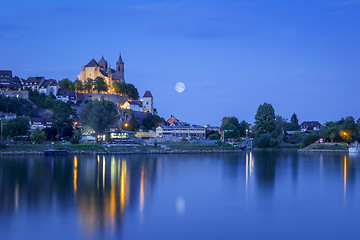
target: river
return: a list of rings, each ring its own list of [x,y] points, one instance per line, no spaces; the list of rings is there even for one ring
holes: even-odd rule
[[[0,239],[178,239],[360,239],[360,230],[358,226],[360,219],[360,155],[350,155],[346,153],[299,153],[295,151],[256,151],[252,152],[215,154],[144,155],[106,155],[30,156],[1,156],[0,161]]]

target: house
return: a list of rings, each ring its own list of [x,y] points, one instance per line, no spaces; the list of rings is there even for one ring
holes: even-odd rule
[[[142,112],[143,110],[142,102],[138,101],[131,101],[129,100],[125,102],[121,107],[123,109],[129,109],[134,111],[138,111]]]
[[[206,128],[206,138],[207,138],[211,135],[217,133],[220,135],[221,135],[221,128],[216,126],[205,125],[204,127]]]
[[[29,121],[30,125],[30,129],[33,130],[37,128],[38,126],[41,129],[49,127],[52,127],[52,120],[50,118],[34,117],[26,117]]]
[[[171,117],[166,121],[170,124],[172,124],[174,122],[179,122],[178,118],[177,120],[172,114]]]
[[[194,126],[160,126],[156,128],[156,136],[158,137],[162,137],[164,138],[172,136],[183,140],[201,139],[205,139],[206,133],[206,129],[204,128],[206,127],[193,125]]]
[[[6,90],[14,89],[16,88],[12,75],[12,71],[6,70],[0,70],[0,88],[3,89],[8,89]]]
[[[59,100],[66,102],[70,101],[69,100],[68,90],[64,88],[59,88],[56,95],[56,99]]]
[[[51,85],[52,81],[50,80],[45,80],[39,85],[37,91],[38,89],[39,93],[44,93],[46,95],[50,95],[51,89]]]
[[[60,87],[58,83],[54,82],[51,82],[50,87],[49,85],[50,90],[50,94],[51,93],[55,96],[56,96],[58,91]]]
[[[7,97],[13,98],[17,98],[28,99],[29,97],[29,92],[27,91],[10,91],[0,90],[0,95]]]
[[[300,127],[301,131],[319,131],[322,126],[318,121],[304,121],[304,122],[300,124]]]
[[[45,77],[28,77],[28,78],[25,83],[23,87],[25,89],[23,90],[30,89],[34,91],[35,90],[39,90],[40,85],[45,81]]]
[[[16,113],[6,113],[0,112],[0,118],[3,119],[3,118],[7,120],[14,119],[18,116],[17,115]]]

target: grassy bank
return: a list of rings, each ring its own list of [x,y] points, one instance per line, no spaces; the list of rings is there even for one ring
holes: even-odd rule
[[[231,151],[240,150],[240,148],[232,146],[228,144],[215,144],[183,142],[179,142],[177,143],[166,143],[156,144],[151,146],[129,145],[112,145],[91,143],[69,144],[35,144],[13,145],[8,145],[1,149],[0,148],[0,152],[9,153],[14,152],[37,153],[41,153],[48,149],[65,150],[72,152],[87,152],[106,153],[139,152],[145,152],[162,151],[167,152],[180,151]]]

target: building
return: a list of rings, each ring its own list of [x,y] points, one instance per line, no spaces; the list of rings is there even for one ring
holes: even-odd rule
[[[27,91],[8,91],[0,90],[0,95],[7,97],[16,98],[28,99],[29,97],[29,92]]]
[[[170,124],[172,124],[174,122],[179,122],[178,118],[177,120],[172,114],[171,117],[166,121]]]
[[[8,89],[6,90],[14,89],[16,88],[12,75],[12,71],[6,70],[0,70],[0,88],[3,89]]]
[[[86,65],[82,67],[82,71],[80,73],[77,77],[77,79],[83,82],[83,85],[88,78],[94,79],[98,77],[99,77],[103,78],[106,83],[107,83],[109,91],[107,91],[111,94],[113,93],[113,89],[112,86],[114,81],[116,81],[125,82],[124,73],[124,63],[120,54],[117,62],[116,63],[116,67],[117,68],[113,69],[111,67],[104,58],[103,55],[99,62],[93,59]]]
[[[28,77],[28,78],[25,83],[23,87],[25,89],[23,90],[29,89],[34,90],[32,91],[37,90],[38,90],[41,84],[45,81],[45,77]]]
[[[301,131],[319,131],[322,126],[318,121],[304,121],[304,122],[300,124],[300,127]]]
[[[52,120],[50,118],[34,117],[26,117],[29,121],[30,125],[30,129],[33,130],[37,128],[38,126],[41,129],[49,127],[52,127]]]
[[[136,101],[138,100],[132,101],[129,100],[127,101],[122,105],[121,106],[122,109],[129,109],[135,111],[143,112],[143,103],[140,101]]]
[[[37,91],[38,89],[39,93],[42,93],[46,95],[50,95],[51,90],[51,86],[52,82],[51,80],[45,80],[38,86]]]
[[[9,119],[14,119],[18,116],[17,115],[16,113],[6,113],[0,112],[0,118],[2,119],[11,120]]]
[[[205,139],[206,134],[206,130],[205,127],[201,126],[197,126],[193,125],[195,126],[160,126],[156,128],[156,136],[165,138],[173,136],[179,139],[186,140],[198,139],[201,140]]]
[[[142,99],[143,105],[142,103],[143,111],[145,112],[149,112],[153,114],[154,113],[153,102],[153,97],[150,91],[146,91]]]

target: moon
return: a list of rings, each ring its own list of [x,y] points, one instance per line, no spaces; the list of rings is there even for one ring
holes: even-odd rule
[[[185,92],[185,84],[181,82],[178,82],[177,84],[176,82],[175,89],[177,92],[182,93],[184,90]]]

